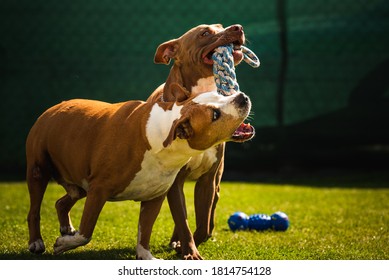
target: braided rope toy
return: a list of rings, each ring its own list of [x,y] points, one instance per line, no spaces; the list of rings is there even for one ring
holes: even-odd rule
[[[213,62],[213,71],[218,93],[224,95],[230,95],[235,93],[239,91],[239,85],[236,78],[234,62],[233,55],[233,43],[228,45],[220,46],[214,50],[215,51],[212,56]],[[255,68],[259,67],[260,62],[257,56],[249,49],[247,47],[241,46],[244,58],[242,59],[251,66]]]

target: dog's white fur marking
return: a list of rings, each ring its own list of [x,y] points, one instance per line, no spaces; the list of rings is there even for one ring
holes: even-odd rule
[[[221,95],[214,91],[210,91],[212,92],[207,92],[199,95],[193,99],[193,102],[200,104],[203,104],[209,106],[213,106],[220,109],[221,110],[225,113],[232,115],[235,119],[240,117],[240,115],[236,107],[233,102],[230,102],[238,95],[234,94],[229,96],[225,96]]]
[[[154,104],[154,105],[150,113],[150,116],[146,125],[146,135],[150,145],[154,151],[159,151],[163,149],[163,140],[166,139],[170,131],[173,122],[181,117],[181,110],[183,105],[179,106],[175,103],[171,111],[164,111],[158,104]]]
[[[152,255],[150,251],[145,249],[142,245],[138,243],[136,249],[136,254],[138,259],[147,260],[156,260],[156,258]]]
[[[60,226],[60,233],[63,234],[69,235],[73,235],[76,231],[72,224],[68,225],[70,226]]]
[[[192,87],[191,91],[191,95],[192,94],[196,95],[205,92],[214,91],[218,90],[217,89],[214,79],[214,76],[212,76],[205,78],[201,78],[198,80],[196,85]]]
[[[138,236],[137,240],[136,253],[137,259],[146,260],[156,260],[156,258],[152,255],[150,251],[146,249],[140,244],[141,238],[141,226],[142,225],[138,224]],[[140,211],[141,213],[143,210],[143,206]]]
[[[59,254],[71,249],[87,244],[91,239],[92,238],[86,238],[82,235],[77,232],[73,236],[67,235],[59,237],[57,239],[54,245],[54,252],[55,254]]]
[[[174,180],[179,170],[175,165],[182,166],[189,160],[189,156],[184,156],[182,160],[178,157],[172,156],[167,152],[163,152],[157,155],[154,154],[153,149],[145,152],[141,166],[141,170],[137,173],[135,177],[123,192],[114,197],[112,200],[125,200],[146,201],[160,196],[167,192]],[[168,166],[165,161],[165,159],[170,157],[174,166]],[[183,159],[184,163],[180,163]]]

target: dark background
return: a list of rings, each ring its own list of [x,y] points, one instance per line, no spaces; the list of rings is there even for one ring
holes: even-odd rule
[[[225,26],[238,23],[243,25],[248,41],[247,46],[257,54],[261,61],[260,68],[254,69],[244,63],[236,69],[240,88],[252,98],[254,113],[252,123],[256,128],[257,134],[254,140],[243,144],[228,144],[225,177],[240,179],[255,178],[256,174],[271,172],[278,173],[330,169],[345,170],[388,170],[389,163],[389,2],[385,0],[356,1],[352,0],[280,0],[226,1],[222,0],[170,1],[141,1],[107,0],[95,1],[1,0],[0,5],[0,179],[25,179],[25,139],[36,118],[48,107],[70,98],[87,98],[115,102],[131,99],[146,99],[151,92],[167,78],[170,67],[153,64],[154,51],[160,43],[179,36],[200,23],[221,23]]]

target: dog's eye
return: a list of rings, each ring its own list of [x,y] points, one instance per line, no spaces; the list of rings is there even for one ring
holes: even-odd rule
[[[219,119],[221,114],[220,110],[216,109],[213,109],[212,121],[215,121]]]
[[[211,33],[208,31],[206,31],[202,33],[201,36],[204,37],[209,36]]]

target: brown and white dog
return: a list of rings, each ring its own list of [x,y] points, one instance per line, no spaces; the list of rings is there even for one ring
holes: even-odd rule
[[[196,96],[205,92],[216,90],[212,68],[213,66],[212,54],[217,47],[231,43],[235,44],[233,55],[235,65],[239,64],[243,58],[241,47],[245,42],[245,34],[241,25],[233,25],[226,28],[219,24],[207,25],[203,24],[191,29],[180,37],[161,44],[157,49],[154,60],[157,63],[169,64],[172,59],[174,62],[166,82],[155,90],[148,100],[181,101],[189,97]],[[197,253],[196,246],[210,237],[214,227],[214,211],[219,197],[220,183],[224,167],[224,159],[225,143],[221,143],[192,158],[189,162],[179,173],[167,197],[176,226],[171,241],[172,246],[181,251],[184,256],[191,256],[195,258],[201,258]],[[186,220],[186,212],[185,199],[183,193],[183,186],[186,179],[196,180],[195,195],[196,230],[193,236]]]
[[[91,239],[99,215],[106,201],[134,200],[141,201],[141,206],[138,230],[137,259],[154,259],[148,248],[152,227],[160,209],[163,200],[181,168],[193,157],[197,156],[212,147],[226,141],[243,141],[252,137],[254,132],[251,126],[242,123],[249,113],[251,106],[249,98],[241,92],[230,96],[222,96],[213,91],[178,102],[153,102],[131,101],[113,104],[98,101],[77,99],[63,102],[50,108],[40,116],[30,131],[26,143],[27,169],[27,180],[30,197],[30,208],[28,216],[29,237],[29,250],[34,253],[43,253],[45,248],[40,230],[40,210],[42,201],[48,182],[52,177],[67,190],[67,194],[55,202],[62,236],[57,238],[54,247],[54,253],[58,254],[88,243]],[[69,212],[78,199],[87,196],[78,232],[71,224]]]

